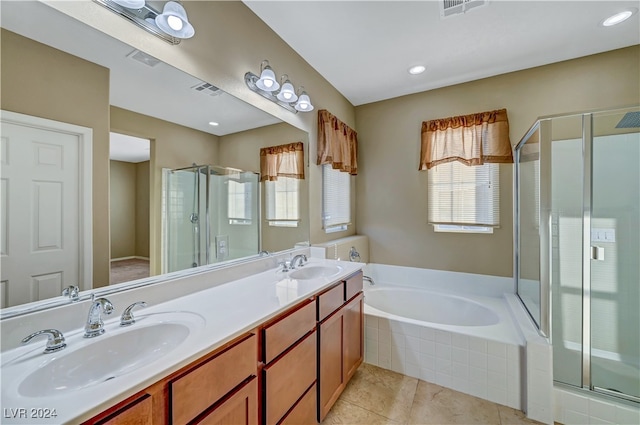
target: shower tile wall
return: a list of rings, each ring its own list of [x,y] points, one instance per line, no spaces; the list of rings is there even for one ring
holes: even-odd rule
[[[365,314],[365,362],[387,369],[517,409],[522,409],[520,372],[522,347],[484,339],[387,319]]]

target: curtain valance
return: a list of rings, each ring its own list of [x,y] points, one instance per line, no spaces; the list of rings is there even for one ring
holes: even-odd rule
[[[357,133],[347,125],[326,110],[318,110],[318,136],[317,165],[332,164],[332,168],[354,175],[357,175]]]
[[[509,127],[506,109],[490,111],[422,122],[421,143],[421,153],[419,170],[429,169],[441,163],[457,161],[467,165],[481,165],[487,163],[513,163],[512,150],[509,135]]]
[[[287,177],[299,179],[304,179],[304,146],[302,142],[296,142],[283,145],[260,148],[260,170],[261,176],[260,181],[275,181],[279,177]]]

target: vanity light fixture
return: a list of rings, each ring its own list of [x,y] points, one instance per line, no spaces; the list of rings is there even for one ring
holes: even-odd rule
[[[628,9],[617,13],[607,18],[601,22],[601,26],[608,27],[613,26],[621,23],[625,21],[633,15],[638,9],[632,8],[633,9]]]
[[[261,71],[260,78],[255,83],[258,88],[264,91],[268,92],[272,92],[277,91],[280,87],[279,83],[276,81],[276,77],[274,72],[270,66],[268,61],[264,60],[261,64]]]
[[[169,1],[164,4],[162,12],[154,8],[150,3],[155,4],[159,2],[148,2],[144,0],[92,0],[96,3],[123,17],[138,26],[166,41],[172,44],[179,44],[181,40],[192,37],[195,33],[194,27],[192,26],[187,17],[186,11],[182,5],[176,1]]]
[[[295,89],[285,73],[281,78],[286,80],[282,85],[280,90],[276,97],[281,101],[289,103],[297,102],[298,98],[297,94],[295,93]]]
[[[185,9],[182,5],[174,1],[168,1],[164,6],[162,14],[157,15],[155,18],[155,23],[161,30],[170,35],[182,39],[191,38],[195,32],[193,26],[189,23]]]
[[[308,112],[314,109],[309,96],[302,86],[296,91],[293,84],[289,79],[288,75],[284,74],[280,80],[282,84],[278,83],[276,79],[276,74],[270,66],[268,61],[264,60],[261,64],[259,77],[251,72],[245,73],[245,82],[249,89],[276,103],[282,107],[294,113],[300,112]]]

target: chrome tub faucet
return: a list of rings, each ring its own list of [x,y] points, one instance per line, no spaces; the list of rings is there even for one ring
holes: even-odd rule
[[[102,313],[107,315],[111,314],[114,310],[113,304],[107,298],[99,298],[92,301],[85,327],[85,331],[84,338],[92,338],[100,335],[104,333],[104,324],[101,317]]]

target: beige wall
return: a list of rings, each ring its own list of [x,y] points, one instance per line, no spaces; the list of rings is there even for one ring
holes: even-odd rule
[[[150,167],[150,161],[145,161],[136,164],[136,237],[135,256],[149,258],[150,252]]]
[[[491,235],[435,233],[427,221],[427,172],[418,172],[421,122],[426,120],[502,108],[508,111],[512,144],[517,143],[539,116],[628,105],[640,102],[640,46],[629,48],[508,74],[357,107],[356,117],[359,140],[359,174],[357,178],[357,231],[370,237],[370,262],[505,276],[512,276],[512,165],[500,165],[501,227]]]
[[[286,73],[297,84],[303,85],[309,94],[316,109],[327,109],[350,126],[355,128],[355,112],[353,107],[344,97],[250,10],[240,1],[182,1],[197,34],[176,46],[172,46],[101,7],[91,2],[66,2],[43,0],[46,4],[198,78],[216,85],[231,95],[248,102],[309,133],[309,141],[312,165],[315,162],[317,131],[317,112],[294,114],[250,91],[244,83],[244,75],[247,71],[258,72],[261,60],[268,59],[279,75]],[[354,224],[348,231],[327,235],[322,231],[321,214],[321,167],[313,165],[309,169],[310,223],[311,242],[320,242],[354,234],[356,225],[354,212]]]
[[[93,287],[109,285],[109,210],[108,197],[98,195],[108,193],[109,155],[109,70],[105,68],[2,29],[1,34],[1,80],[2,94],[0,102],[1,109],[91,128],[93,132],[93,265]]]
[[[288,124],[282,123],[221,137],[219,147],[219,156],[220,164],[231,167],[249,171],[260,172],[260,161],[259,150],[263,147],[280,145],[300,141],[304,142],[305,165],[308,164],[309,146],[307,133]],[[262,223],[262,248],[272,252],[293,248],[294,244],[298,242],[309,241],[309,221],[308,174],[309,168],[305,166],[305,179],[300,186],[300,212],[302,218],[297,228],[271,227],[263,218]],[[265,218],[264,207],[264,184],[261,182],[262,200],[262,217]]]
[[[115,107],[111,107],[111,131],[151,140],[150,183],[150,210],[149,214],[150,226],[149,242],[151,249],[149,254],[151,275],[155,275],[160,273],[162,223],[161,216],[161,208],[162,168],[172,169],[187,167],[194,163],[201,164],[218,164],[218,137],[210,134],[130,111]]]
[[[110,160],[110,225],[111,247],[111,259],[115,259],[135,256],[135,252],[136,242],[135,238],[136,230],[136,187],[134,182],[136,181],[136,167],[134,163]]]
[[[111,246],[111,259],[131,257],[149,257],[149,202],[150,198],[149,179],[150,168],[149,161],[134,163],[110,160],[110,224]]]

